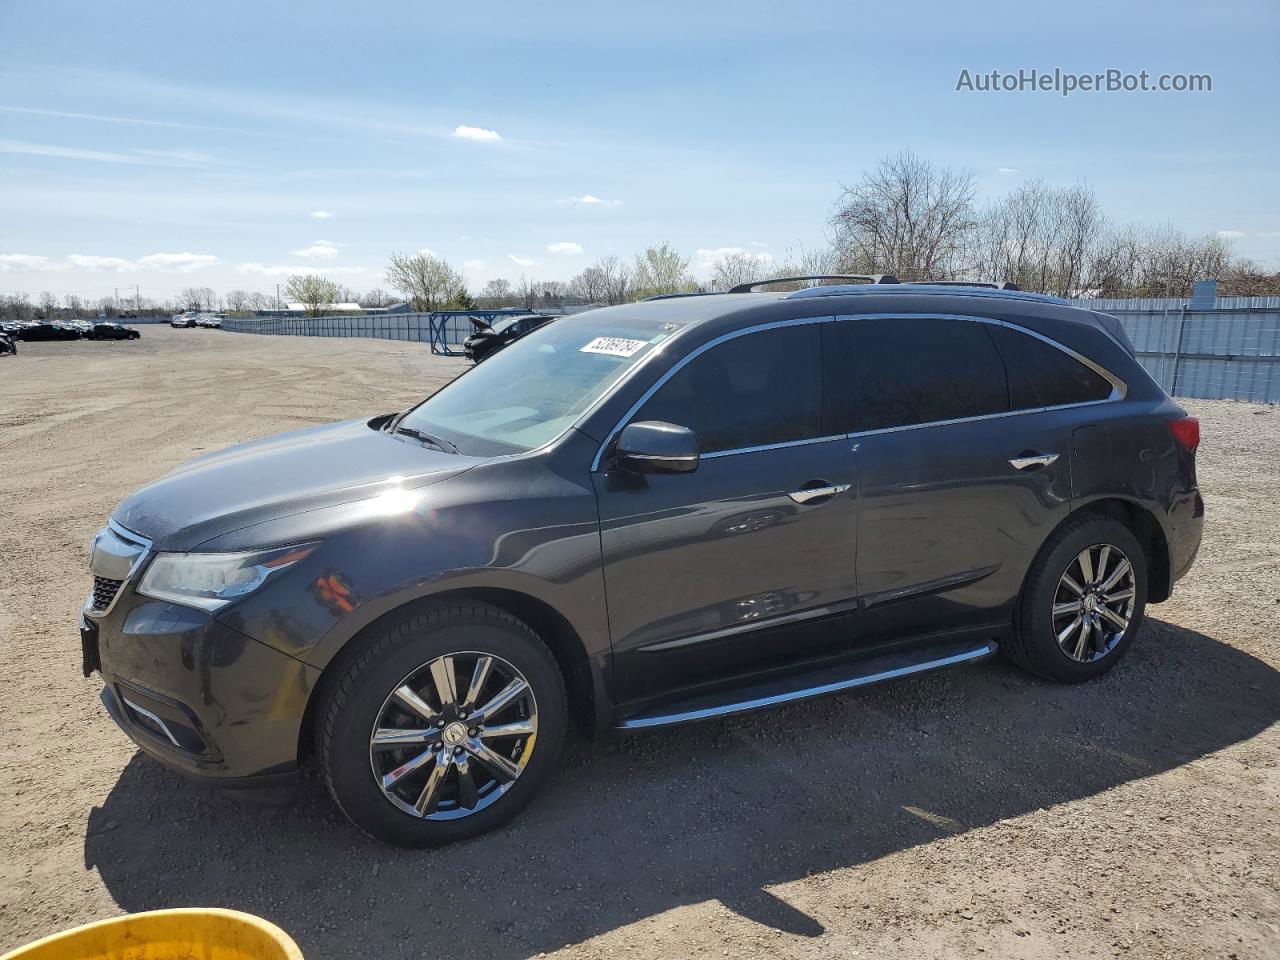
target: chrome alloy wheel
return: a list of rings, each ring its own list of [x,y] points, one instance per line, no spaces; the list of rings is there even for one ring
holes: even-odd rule
[[[383,702],[371,733],[369,747],[373,775],[386,798],[409,815],[430,820],[458,819],[487,808],[507,792],[520,776],[532,756],[537,735],[538,715],[534,692],[522,673],[502,658],[477,652],[461,652],[434,659],[406,676]]]
[[[1124,637],[1129,627],[1135,604],[1135,582],[1131,563],[1122,551],[1110,544],[1097,544],[1084,549],[1069,563],[1061,578],[1053,600],[1052,622],[1058,643],[1064,654],[1076,662],[1089,663],[1105,657]]]

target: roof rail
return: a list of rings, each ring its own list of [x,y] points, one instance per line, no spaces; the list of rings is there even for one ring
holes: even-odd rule
[[[780,283],[819,280],[831,280],[859,282],[869,284],[895,284],[899,282],[893,275],[885,274],[868,275],[864,274],[833,274],[784,277],[753,281],[736,285],[728,290],[730,294],[754,292],[756,287]]]
[[[957,286],[985,288],[1001,290],[1020,291],[1020,287],[1016,283],[1009,281],[990,282],[984,281],[944,280],[921,280],[917,281],[904,281],[912,285],[924,285]]]
[[[642,298],[640,302],[701,296],[718,295],[717,291],[696,291],[691,292],[665,293]]]
[[[923,284],[905,283],[883,286],[859,283],[853,284],[810,287],[785,294],[787,299],[797,299],[836,296],[860,295],[875,296],[896,295],[974,297],[1005,297],[1010,299],[1070,305],[1068,301],[1051,295],[1007,289],[997,289],[991,284],[983,286],[948,284]]]

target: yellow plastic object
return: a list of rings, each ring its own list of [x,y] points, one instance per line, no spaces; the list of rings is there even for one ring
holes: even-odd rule
[[[284,931],[264,919],[237,911],[213,908],[161,910],[127,915],[97,922],[49,936],[4,955],[0,960],[302,960],[302,954],[294,942]]]

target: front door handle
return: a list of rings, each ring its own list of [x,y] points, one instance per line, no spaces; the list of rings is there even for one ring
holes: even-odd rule
[[[805,504],[818,500],[835,496],[848,490],[852,484],[830,484],[823,481],[816,481],[818,485],[806,486],[789,494],[790,498],[796,503]]]
[[[1018,470],[1026,470],[1035,467],[1044,467],[1052,464],[1060,457],[1056,452],[1047,454],[1025,455],[1009,459],[1009,464]]]

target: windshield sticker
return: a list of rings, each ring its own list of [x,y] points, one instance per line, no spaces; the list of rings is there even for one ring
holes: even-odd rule
[[[647,342],[643,340],[628,339],[612,337],[597,337],[581,348],[580,352],[612,355],[622,357],[630,357],[645,346]]]

